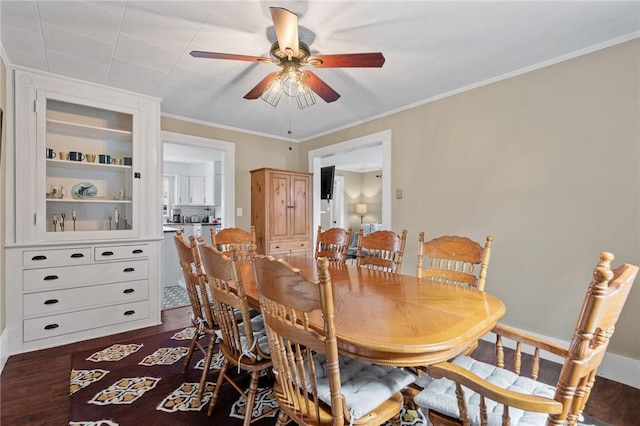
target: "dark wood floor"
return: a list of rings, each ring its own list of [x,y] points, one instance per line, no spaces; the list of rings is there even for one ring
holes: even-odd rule
[[[1,413],[0,424],[4,426],[21,425],[47,425],[58,426],[67,425],[69,421],[69,376],[72,354],[77,351],[88,350],[110,343],[114,337],[106,337],[59,347],[12,356],[8,359],[0,378],[0,395]],[[598,378],[587,406],[585,413],[612,425],[621,426],[640,425],[640,390],[605,379]],[[126,338],[137,338],[190,325],[189,308],[174,308],[162,312],[162,325],[124,333],[120,336]],[[473,355],[479,358],[485,357],[489,352],[483,344]],[[540,379],[553,382],[555,378],[551,375]]]

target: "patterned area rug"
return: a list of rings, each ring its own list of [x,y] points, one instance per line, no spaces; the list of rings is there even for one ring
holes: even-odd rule
[[[110,347],[73,354],[70,378],[70,397],[71,401],[70,426],[117,426],[150,424],[159,425],[217,425],[234,426],[243,424],[245,401],[229,384],[225,383],[212,416],[207,416],[208,404],[213,392],[217,376],[214,370],[220,370],[221,356],[215,356],[211,366],[209,379],[201,402],[197,400],[197,389],[202,370],[202,352],[195,353],[186,375],[180,372],[193,331],[192,327],[181,330],[156,335],[134,342],[115,342]],[[259,393],[254,410],[254,416],[271,410],[277,403],[270,389],[270,378],[264,374],[258,387],[264,392]],[[402,426],[425,426],[424,421],[416,411],[404,409]],[[254,422],[255,426],[270,426],[275,424],[277,411],[268,416]],[[241,374],[237,379],[248,387],[249,377]]]

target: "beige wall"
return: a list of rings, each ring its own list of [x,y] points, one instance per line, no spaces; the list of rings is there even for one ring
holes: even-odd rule
[[[403,273],[415,274],[418,232],[423,230],[430,237],[446,234],[465,235],[482,242],[487,234],[495,236],[486,290],[499,296],[507,305],[506,324],[564,340],[570,339],[591,274],[601,251],[610,251],[616,255],[616,263],[640,263],[640,87],[639,40],[634,40],[357,126],[304,142],[300,151],[301,166],[305,168],[309,150],[389,129],[392,133],[392,192],[402,188],[404,197],[399,200],[392,198],[392,228],[407,228],[408,236]],[[631,293],[610,346],[610,352],[640,360],[640,278]]]
[[[5,201],[6,194],[4,181],[6,174],[6,164],[7,160],[6,155],[7,139],[6,135],[7,131],[7,121],[6,66],[1,57],[0,59],[0,107],[3,111],[2,126],[2,131],[0,135],[1,146],[0,147],[0,217],[4,218],[0,222],[0,271],[6,271],[4,245],[6,232],[5,227],[6,208]],[[6,291],[5,274],[0,272],[0,336],[6,328],[6,315],[4,307]]]
[[[381,176],[381,170],[366,173],[362,173],[361,177],[362,193],[362,201],[367,204],[367,213],[363,218],[365,223],[382,223],[382,179],[376,176]]]
[[[351,227],[354,233],[360,229],[360,215],[356,213],[356,204],[362,202],[367,203],[368,207],[368,212],[363,219],[365,223],[381,222],[382,210],[381,211],[382,195],[381,197],[382,186],[381,179],[375,176],[380,175],[380,171],[364,173],[352,172],[341,170],[336,170],[336,175],[344,177],[344,200],[345,228]]]
[[[235,194],[236,208],[242,207],[244,216],[235,218],[235,226],[247,229],[251,226],[250,170],[266,167],[302,171],[299,167],[299,145],[294,143],[289,151],[290,142],[217,128],[209,126],[167,117],[162,117],[160,130],[173,132],[234,143],[236,160],[235,165]]]

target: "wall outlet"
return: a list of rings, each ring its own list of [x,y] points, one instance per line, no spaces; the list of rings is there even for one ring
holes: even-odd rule
[[[236,208],[237,212],[236,213],[237,217],[241,217],[243,214],[243,209],[241,208]]]

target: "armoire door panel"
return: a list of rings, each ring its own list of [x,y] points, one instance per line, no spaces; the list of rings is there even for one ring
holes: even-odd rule
[[[289,189],[290,175],[274,174],[271,180],[271,206],[270,216],[271,220],[270,225],[270,233],[272,238],[290,238],[289,222],[288,217],[290,209],[289,198],[290,198]]]
[[[292,226],[291,232],[292,232],[291,238],[304,238],[308,236],[311,227],[308,221],[310,208],[309,203],[310,197],[308,196],[310,180],[309,180],[308,176],[300,176],[302,177],[292,176],[292,205],[293,205],[291,222]]]

